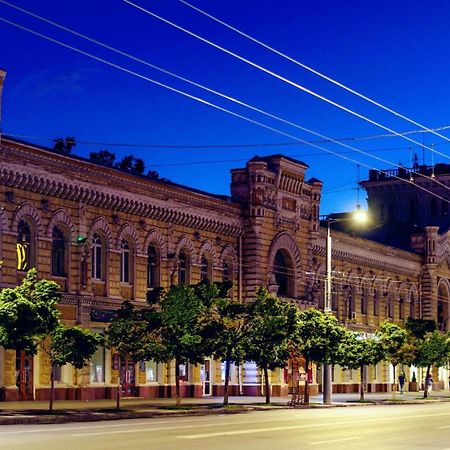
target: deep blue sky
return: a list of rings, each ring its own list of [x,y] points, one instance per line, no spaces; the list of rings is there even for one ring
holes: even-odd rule
[[[194,4],[305,63],[431,127],[450,125],[450,51],[450,5],[444,1],[368,1],[230,0],[224,1],[190,0]],[[74,135],[78,141],[171,145],[273,144],[290,141],[288,139],[167,91],[0,22],[0,64],[8,73],[4,90],[3,129],[4,133],[32,137],[28,140],[44,145],[52,145],[44,139]],[[21,0],[11,0],[16,4],[143,59],[322,133],[338,138],[379,134],[383,131],[270,77],[170,27],[118,0],[64,2]],[[143,158],[148,166],[173,181],[216,193],[229,194],[229,168],[242,166],[251,156],[280,152],[301,159],[311,166],[307,174],[325,181],[322,213],[354,209],[356,201],[357,166],[307,146],[298,146],[215,149],[149,149],[79,143],[75,151],[82,156],[106,147],[120,156],[129,153]],[[173,0],[135,0],[139,4],[277,72],[400,131],[416,128],[383,112],[247,41]],[[63,32],[0,4],[0,16],[27,26],[144,74],[195,94],[304,139],[315,137],[247,111]],[[380,138],[354,143],[360,148],[397,163],[410,164],[409,143],[399,138]],[[416,139],[437,145],[442,141],[435,136],[417,134]],[[449,143],[440,143],[439,150],[450,154]],[[369,161],[373,167],[390,168],[387,164]],[[348,155],[366,163],[369,159],[356,154]],[[327,145],[334,151],[347,151],[335,145]],[[367,168],[361,168],[362,179],[367,175]],[[413,149],[422,158],[422,148]],[[431,164],[431,156],[427,153],[426,162]]]

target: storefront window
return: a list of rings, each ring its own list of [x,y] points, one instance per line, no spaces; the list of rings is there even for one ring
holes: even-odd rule
[[[158,364],[154,361],[146,361],[145,365],[146,375],[146,381],[149,382],[154,382],[158,381]]]
[[[188,365],[186,364],[180,364],[179,367],[179,375],[180,381],[189,381],[188,370]]]
[[[91,383],[101,382],[105,382],[105,347],[101,346],[102,347],[98,347],[96,351],[92,357],[90,363],[90,379]]]

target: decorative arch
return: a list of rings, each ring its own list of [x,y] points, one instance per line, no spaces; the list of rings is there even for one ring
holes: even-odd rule
[[[194,247],[192,242],[186,235],[182,235],[179,239],[176,246],[176,250],[175,254],[178,255],[181,249],[185,248],[186,249],[187,249],[190,254],[191,258],[193,257],[194,253]]]
[[[271,245],[269,252],[269,267],[271,267],[273,263],[274,258],[278,250],[287,250],[291,255],[293,259],[295,267],[296,275],[298,276],[301,266],[301,259],[300,252],[298,248],[297,244],[293,237],[287,232],[280,232],[274,239]]]
[[[3,232],[7,231],[8,229],[8,225],[6,213],[4,209],[2,208],[0,208],[0,231]]]
[[[437,302],[437,319],[438,327],[440,331],[449,331],[449,317],[450,285],[449,280],[445,278],[441,278],[438,283],[437,290],[438,297]]]
[[[41,218],[38,211],[34,206],[27,202],[20,205],[16,210],[13,216],[12,223],[12,231],[14,232],[17,230],[19,222],[26,217],[29,217],[32,221],[35,227],[36,237],[43,236],[43,230]]]
[[[135,252],[139,254],[142,252],[138,234],[134,226],[129,223],[125,224],[125,226],[124,224],[119,232],[117,239],[117,244],[116,242],[117,249],[121,249],[121,243],[125,236],[130,236],[133,240],[135,247]]]
[[[143,250],[146,256],[148,252],[148,248],[151,244],[155,244],[157,248],[158,247],[160,254],[163,258],[167,256],[167,251],[164,239],[163,238],[159,231],[155,228],[152,228],[148,233],[145,239],[144,245],[144,249]]]
[[[214,248],[209,240],[205,240],[201,245],[198,256],[198,263],[200,263],[202,257],[205,252],[209,253],[211,255],[212,261],[214,267],[217,267],[218,263],[217,254]]]
[[[221,257],[220,257],[222,262],[228,260],[226,259],[230,259],[232,262],[234,270],[238,270],[238,262],[236,252],[233,246],[229,244],[226,244],[221,253]]]
[[[51,239],[54,226],[59,224],[63,224],[69,233],[70,234],[69,238],[72,239],[75,234],[75,227],[73,223],[69,214],[65,210],[61,209],[55,212],[51,218],[48,225],[47,232],[47,237]]]
[[[94,220],[90,229],[90,238],[91,242],[92,240],[93,235],[99,231],[106,237],[106,245],[107,249],[113,248],[112,247],[113,241],[111,229],[107,223],[104,219],[100,217]]]
[[[294,238],[287,232],[280,232],[274,239],[269,250],[268,261],[270,285],[279,283],[276,280],[276,272],[274,269],[274,262],[280,251],[283,258],[287,257],[291,266],[292,275],[283,275],[287,277],[286,281],[288,285],[288,290],[291,292],[289,297],[297,298],[298,287],[297,285],[300,279],[301,259],[300,252]]]

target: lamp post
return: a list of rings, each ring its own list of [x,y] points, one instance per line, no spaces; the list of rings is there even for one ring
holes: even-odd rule
[[[325,220],[327,224],[326,249],[326,273],[324,295],[324,313],[332,313],[332,250],[331,223],[346,221],[354,221],[358,223],[362,223],[367,221],[367,213],[357,208],[357,210],[351,217],[339,218],[335,218],[335,219],[327,217]],[[322,372],[323,376],[323,382],[322,386],[323,394],[323,403],[329,405],[332,403],[332,368],[330,364],[324,364]]]

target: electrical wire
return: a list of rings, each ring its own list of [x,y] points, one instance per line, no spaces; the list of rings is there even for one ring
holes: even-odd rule
[[[420,143],[410,138],[399,133],[392,129],[334,101],[273,71],[250,60],[207,39],[156,14],[129,0],[123,0],[123,2],[169,25],[174,28],[187,34],[243,62],[275,78],[331,105],[371,124],[383,129],[415,144],[420,146]],[[422,147],[427,149],[450,160],[450,156],[447,155],[423,144]]]
[[[408,122],[449,142],[450,142],[450,138],[449,138],[422,124],[386,106],[359,92],[321,72],[295,59],[267,44],[236,28],[201,9],[191,4],[184,0],[177,0],[181,3],[233,31],[249,40],[287,60],[325,80],[376,106],[391,114]]]
[[[168,75],[192,85],[213,94],[270,118],[316,136],[328,142],[332,142],[349,149],[389,165],[400,168],[401,166],[388,160],[378,157],[349,145],[307,128],[276,115],[251,105],[236,98],[213,89],[176,74],[153,64],[110,46],[90,37],[73,30],[32,12],[16,6],[4,0],[0,0],[0,2],[51,25],[96,44],[102,47],[162,72]],[[416,172],[417,175],[435,182],[445,189],[450,191],[450,187],[441,182],[435,178],[419,172]]]
[[[43,34],[9,20],[0,17],[0,21],[37,36],[90,58],[131,75],[132,75],[173,92],[233,116],[268,130],[290,138],[291,139],[301,142],[348,161],[377,171],[385,174],[392,178],[411,184],[411,181],[405,179],[369,165],[354,159],[317,145],[309,143],[297,137],[232,111],[215,104],[206,100],[145,76],[119,65],[79,49],[71,45],[62,42]],[[431,195],[440,199],[450,204],[449,200],[424,187],[419,184],[415,184],[419,189],[424,191]]]

